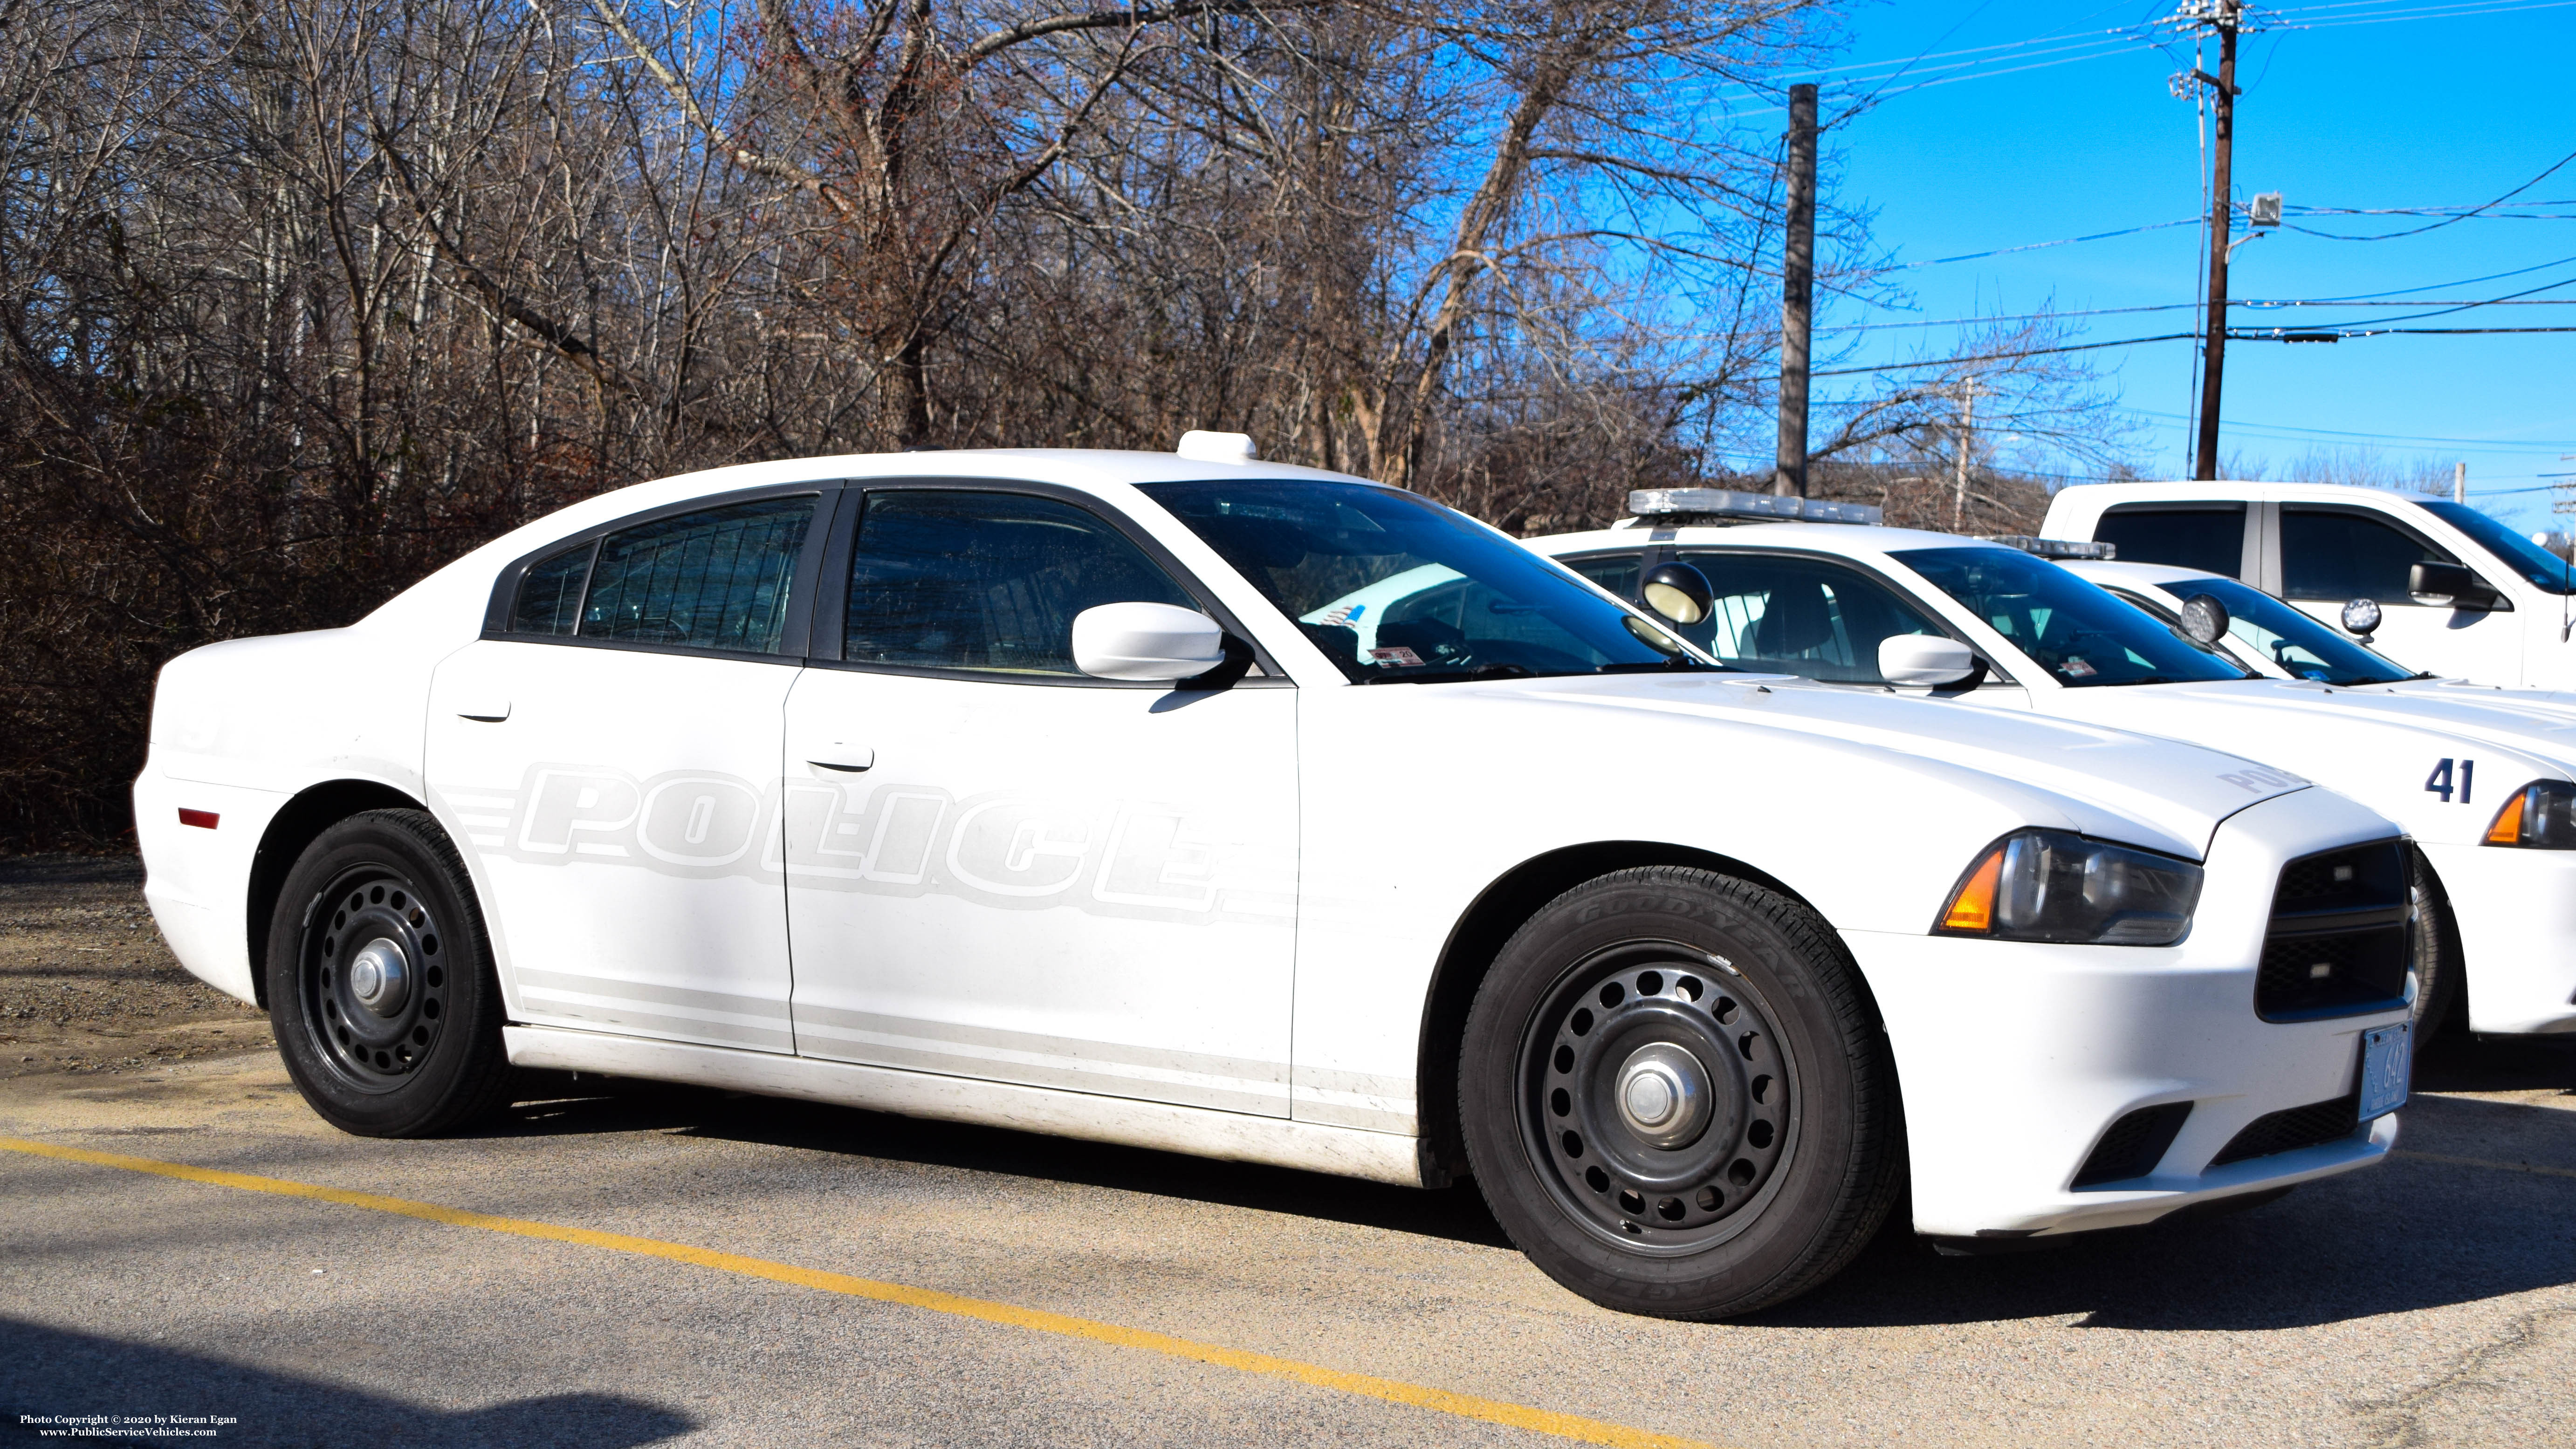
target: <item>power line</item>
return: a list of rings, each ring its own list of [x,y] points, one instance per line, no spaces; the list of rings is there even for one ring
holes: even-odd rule
[[[2527,181],[2480,207],[2468,209],[2422,226],[2400,231],[2375,235],[2339,234],[2283,223],[2287,229],[2328,239],[2366,241],[2377,241],[2417,235],[2464,221],[2503,204],[2576,160],[2576,151],[2572,151]]]
[[[1962,355],[1953,357],[1813,371],[1815,377],[1861,375],[1924,368],[1937,368],[2199,338],[2198,331],[2123,339]],[[2576,325],[2484,328],[2380,328],[2306,332],[2287,329],[2227,329],[2230,341],[2298,343],[2317,343],[2395,335],[2495,335],[2576,333]]]

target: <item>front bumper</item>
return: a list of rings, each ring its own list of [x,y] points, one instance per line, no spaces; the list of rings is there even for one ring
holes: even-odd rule
[[[2576,851],[2550,851],[2466,845],[2425,845],[2423,851],[2447,893],[2460,936],[2472,1030],[2490,1033],[2548,1033],[2576,1031]]]
[[[2388,823],[2339,797],[2312,790],[2266,802],[2229,819],[2211,842],[2200,909],[2184,942],[2167,948],[2061,945],[1865,932],[1843,933],[1875,994],[1896,1057],[1905,1107],[1916,1231],[1932,1236],[2013,1238],[2145,1223],[2197,1204],[2273,1189],[2365,1166],[2386,1156],[2397,1136],[2394,1114],[2319,1144],[2211,1166],[2257,1118],[2343,1098],[2358,1086],[2362,1032],[2405,1019],[2404,1007],[2322,1020],[2266,1023],[2254,1013],[2255,980],[2276,880],[2288,859],[2388,835]],[[2078,1189],[2071,1184],[2114,1123],[2138,1108],[2188,1102],[2191,1111],[2150,1173]]]

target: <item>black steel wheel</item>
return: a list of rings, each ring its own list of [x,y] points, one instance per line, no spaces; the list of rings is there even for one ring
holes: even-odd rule
[[[286,878],[271,925],[267,966],[270,1013],[289,1072],[313,1109],[340,1128],[363,1136],[426,1136],[495,1107],[506,1090],[508,1069],[499,1034],[500,1005],[468,879],[451,843],[423,811],[372,811],[336,823],[310,844]]]
[[[1741,879],[1676,866],[1618,871],[1577,887],[1543,906],[1503,948],[1473,1003],[1461,1054],[1460,1123],[1475,1178],[1503,1227],[1536,1264],[1573,1290],[1614,1309],[1702,1320],[1747,1313],[1803,1293],[1841,1269],[1883,1224],[1901,1183],[1902,1153],[1892,1062],[1859,973],[1830,927],[1804,905]]]
[[[1520,1123],[1529,1158],[1549,1165],[1547,1180],[1570,1217],[1628,1250],[1661,1255],[1687,1254],[1724,1239],[1749,1222],[1795,1145],[1800,1097],[1793,1062],[1756,986],[1726,959],[1677,941],[1631,940],[1608,947],[1568,969],[1531,1020],[1521,1057]]]

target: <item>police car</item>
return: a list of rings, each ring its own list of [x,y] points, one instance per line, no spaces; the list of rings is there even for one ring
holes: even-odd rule
[[[2171,627],[2031,550],[2072,559],[2104,557],[2109,544],[2028,539],[2005,543],[1868,525],[1761,522],[1801,503],[1717,490],[1647,490],[1631,498],[1639,517],[1627,527],[1530,541],[1616,593],[1660,603],[1686,638],[1738,667],[1782,670],[1863,691],[1901,691],[2154,733],[2241,753],[2351,796],[2402,824],[2417,845],[2410,871],[2416,912],[2412,1004],[2416,1020],[2440,1024],[2464,990],[2469,1025],[2484,1033],[2576,1031],[2576,714],[2486,691],[2381,688],[2373,679],[2263,677],[2217,645],[2231,621],[2210,590]],[[2359,991],[2351,960],[2326,951],[2280,961],[2319,1006]]]
[[[1920,1232],[1972,1245],[2143,1222],[2373,1163],[2393,1142],[2407,1075],[2404,842],[2366,807],[2240,758],[2085,723],[1996,714],[1719,668],[1654,620],[1460,514],[1363,479],[1257,462],[1241,437],[1196,435],[1179,454],[966,451],[770,462],[643,484],[579,503],[456,561],[349,628],[209,646],[165,667],[135,800],[154,916],[189,970],[270,1012],[290,1073],[317,1113],[351,1133],[439,1133],[505,1100],[511,1065],[686,1082],[1429,1186],[1471,1173],[1517,1244],[1568,1288],[1620,1309],[1690,1318],[1745,1312],[1806,1290],[1846,1264],[1900,1199]],[[2344,953],[2364,990],[2322,995],[2269,969],[2286,940]]]
[[[2547,722],[2563,718],[2576,708],[2576,692],[2510,687],[2415,671],[2377,652],[2377,631],[2387,616],[2375,599],[2348,600],[2339,611],[2340,630],[2330,627],[2285,600],[2224,575],[2168,564],[2132,562],[2115,558],[2061,557],[2058,563],[2170,624],[2181,625],[2195,597],[2210,598],[2225,626],[2216,642],[2236,661],[2266,677],[2300,679],[2351,689],[2410,694],[2509,708]]]

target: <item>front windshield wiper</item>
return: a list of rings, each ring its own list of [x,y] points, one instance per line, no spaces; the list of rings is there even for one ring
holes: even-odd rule
[[[1460,671],[1430,672],[1411,674],[1371,674],[1362,681],[1370,685],[1459,681],[1485,679],[1537,677],[1536,672],[1523,665],[1507,663],[1495,663]]]
[[[1659,662],[1613,663],[1599,666],[1591,672],[1601,674],[1620,674],[1693,670],[1732,672],[1729,666],[1708,663],[1683,655],[1676,655]]]

